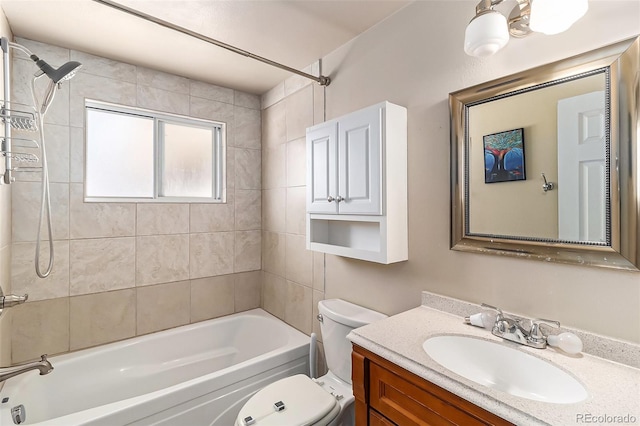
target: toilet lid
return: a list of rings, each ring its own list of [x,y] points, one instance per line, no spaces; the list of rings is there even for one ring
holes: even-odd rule
[[[248,424],[255,426],[309,425],[317,422],[325,417],[332,411],[339,411],[339,404],[334,396],[323,390],[321,386],[317,384],[305,375],[300,374],[279,380],[263,388],[250,398],[240,411],[236,425],[245,426],[243,420],[250,416],[254,420]],[[280,401],[285,407],[278,412],[273,405]]]

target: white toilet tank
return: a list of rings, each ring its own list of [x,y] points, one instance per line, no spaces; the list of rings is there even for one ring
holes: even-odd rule
[[[338,299],[321,300],[318,304],[319,312],[322,317],[321,324],[322,340],[328,369],[345,382],[351,384],[351,357],[352,347],[351,343],[346,337],[351,330],[388,317],[384,314]]]

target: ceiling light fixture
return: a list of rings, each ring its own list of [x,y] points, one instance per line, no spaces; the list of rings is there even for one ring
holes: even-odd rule
[[[517,4],[507,18],[493,8],[506,0],[481,0],[476,7],[476,14],[466,28],[465,34],[464,51],[471,56],[481,57],[493,55],[508,43],[510,35],[517,38],[524,37],[532,32],[540,32],[548,35],[557,34],[566,30],[586,13],[588,6],[588,0],[516,0]]]

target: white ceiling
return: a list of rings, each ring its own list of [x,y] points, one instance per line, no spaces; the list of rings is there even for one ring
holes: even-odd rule
[[[0,4],[6,15],[14,35],[150,68],[252,93],[262,94],[292,74],[254,60],[90,0],[0,0]],[[116,0],[121,4],[168,22],[255,54],[300,70],[337,48],[410,2],[403,0],[374,1],[370,0]]]

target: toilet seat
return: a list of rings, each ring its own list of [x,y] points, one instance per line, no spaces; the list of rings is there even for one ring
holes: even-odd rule
[[[297,374],[277,381],[263,388],[250,398],[240,411],[236,421],[236,426],[271,426],[294,425],[326,425],[340,413],[340,405],[335,396],[328,393],[317,383],[305,375]],[[285,406],[280,412],[273,405],[278,402],[282,402]]]

